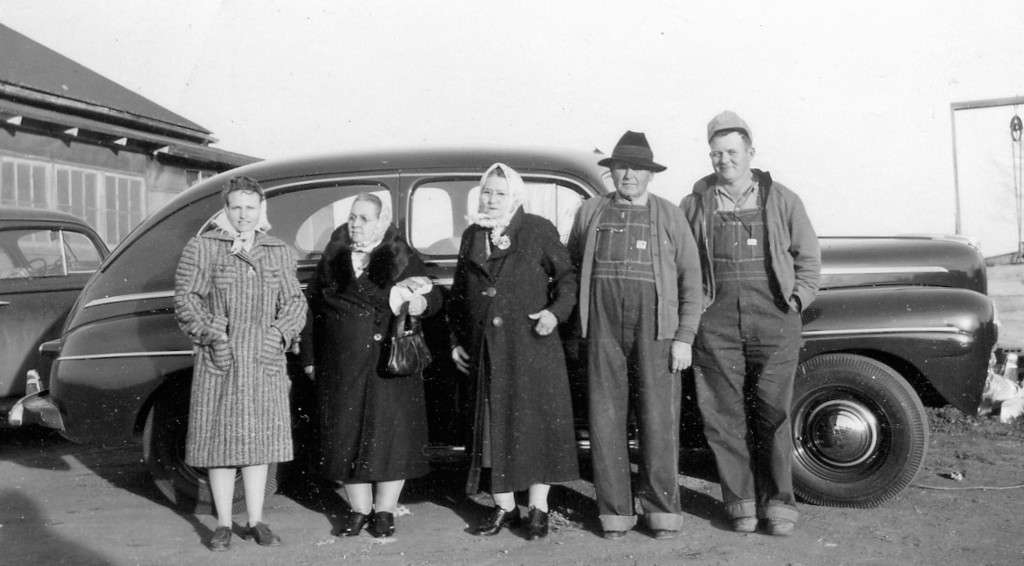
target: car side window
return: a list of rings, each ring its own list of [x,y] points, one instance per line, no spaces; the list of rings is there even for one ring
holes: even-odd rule
[[[102,261],[102,255],[93,241],[85,234],[68,230],[52,229],[19,229],[0,232],[0,278],[48,277],[90,273],[98,269]]]
[[[68,274],[79,274],[92,273],[98,269],[102,261],[102,256],[94,243],[89,237],[82,233],[64,230],[63,235],[64,247]]]
[[[453,256],[457,254],[462,233],[469,225],[468,215],[476,212],[479,200],[479,178],[471,180],[459,179],[427,180],[418,184],[412,191],[409,234],[410,244],[418,251],[429,256]],[[523,205],[526,212],[545,217],[554,224],[563,243],[567,242],[576,211],[585,199],[583,190],[563,180],[525,179],[526,188]]]
[[[350,210],[357,195],[364,193],[374,194],[383,201],[392,204],[390,189],[382,184],[364,183],[334,184],[298,188],[286,191],[271,192],[268,196],[268,220],[272,226],[270,233],[292,247],[300,263],[315,263],[321,256],[333,231],[347,222]]]
[[[1,247],[0,248],[0,279],[17,279],[29,277],[29,270],[23,265],[18,265],[13,257],[12,253]]]
[[[14,243],[13,247],[9,249],[8,254],[18,276],[25,277],[38,277],[64,274],[63,260],[61,251],[60,230],[53,230],[39,229],[33,230],[23,229],[10,231],[5,233],[5,239]]]

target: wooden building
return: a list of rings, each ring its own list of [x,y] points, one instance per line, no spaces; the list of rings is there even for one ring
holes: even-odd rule
[[[221,172],[259,159],[210,147],[216,140],[208,130],[7,27],[0,25],[0,205],[52,209],[73,213],[90,223],[113,248],[143,217],[195,182]]]

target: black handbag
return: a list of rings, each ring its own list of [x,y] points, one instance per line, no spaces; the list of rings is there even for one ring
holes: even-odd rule
[[[394,322],[386,370],[391,376],[403,377],[422,372],[432,361],[432,356],[423,336],[419,319],[408,314],[409,301],[402,303],[400,312]]]

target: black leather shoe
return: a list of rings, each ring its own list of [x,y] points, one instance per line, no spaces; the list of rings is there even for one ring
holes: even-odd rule
[[[211,551],[225,551],[229,549],[232,535],[232,527],[218,526],[214,532],[209,542],[209,547]]]
[[[391,512],[375,512],[371,522],[367,530],[373,537],[380,538],[389,537],[393,535],[395,531],[394,516]]]
[[[336,536],[345,536],[347,537],[358,536],[364,527],[369,521],[369,515],[357,512],[349,512],[343,519],[338,529],[333,534]]]
[[[253,539],[261,546],[278,546],[282,544],[280,538],[272,532],[267,524],[262,522],[259,522],[254,525],[248,527],[242,534],[242,538],[246,540]]]
[[[527,540],[535,540],[546,537],[549,531],[549,514],[534,507],[530,507],[528,515],[527,532]]]
[[[510,526],[518,522],[521,518],[518,506],[509,511],[504,510],[496,505],[488,518],[474,530],[473,534],[477,536],[493,536],[500,532],[503,527]]]
[[[613,540],[622,538],[626,535],[626,531],[622,530],[604,530],[603,533],[603,538]]]
[[[653,533],[653,538],[660,540],[672,539],[677,535],[677,531],[662,529],[654,529],[652,535]]]

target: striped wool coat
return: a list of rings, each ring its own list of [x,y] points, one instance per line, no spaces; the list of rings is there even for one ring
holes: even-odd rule
[[[230,254],[231,237],[217,230],[192,238],[186,245],[177,269],[175,284],[175,311],[180,328],[193,339],[195,357],[185,461],[192,466],[209,467],[243,466],[292,460],[293,456],[289,400],[290,384],[286,368],[285,351],[296,341],[305,322],[307,304],[296,277],[296,262],[283,241],[257,233],[251,251]],[[220,332],[228,334],[227,342],[213,340]]]

